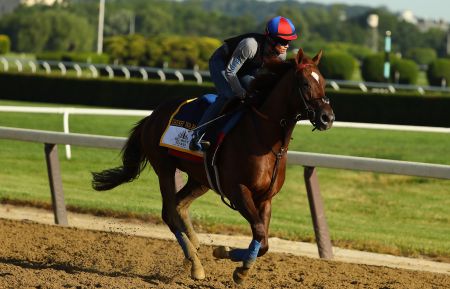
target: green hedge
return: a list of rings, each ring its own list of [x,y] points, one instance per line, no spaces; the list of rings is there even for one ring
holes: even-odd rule
[[[391,72],[391,76],[390,79],[392,82],[396,82],[395,75],[398,71],[399,76],[398,83],[403,84],[416,84],[417,82],[418,77],[419,73],[419,67],[414,61],[405,59],[394,59],[392,62]]]
[[[414,125],[433,126],[446,127],[450,126],[450,95],[446,95],[432,94],[424,96],[414,92],[402,92],[394,94],[362,93],[357,91],[343,90],[338,91],[330,91],[326,93],[330,98],[333,109],[334,109],[337,121],[376,123]]]
[[[109,61],[109,56],[106,54],[99,54],[91,52],[44,52],[36,54],[36,60],[52,60],[56,61],[77,62],[89,63],[102,64],[107,64]]]
[[[69,104],[77,104],[136,109],[153,109],[161,102],[178,97],[191,98],[216,91],[211,84],[199,85],[193,82],[180,83],[173,81],[162,82],[158,81],[122,80],[75,78],[24,74],[0,73],[0,86],[2,90],[0,99],[4,99]],[[421,96],[417,93],[377,94],[346,90],[327,91],[336,115],[336,121],[347,121],[416,125],[439,126],[450,126],[450,96],[434,95]]]
[[[137,109],[153,109],[161,102],[178,97],[191,98],[216,91],[211,85],[206,85],[200,86],[194,82],[187,82],[181,83],[174,81],[161,82],[156,80],[145,81],[141,80],[111,80],[107,78],[94,79],[90,78],[79,78],[50,76],[27,74],[10,74],[0,73],[0,87],[3,89],[0,95],[0,99],[5,99],[66,104],[77,104]]]
[[[5,54],[10,52],[10,48],[11,44],[10,39],[7,35],[4,35],[0,34],[0,54]]]
[[[431,85],[440,86],[442,85],[442,79],[445,79],[447,88],[448,87],[450,87],[450,59],[438,59],[433,62],[430,65],[427,71],[427,76],[428,80]]]
[[[375,54],[367,56],[363,61],[361,67],[361,73],[362,77],[365,81],[378,82],[385,82],[383,74],[384,59],[384,55],[380,53],[379,54]]]
[[[432,62],[437,58],[437,54],[435,50],[431,48],[413,48],[408,50],[405,56],[405,57],[414,61],[418,64],[421,65],[428,65]]]
[[[390,63],[391,65],[389,82],[396,83],[395,74],[397,71],[400,77],[398,82],[402,84],[414,84],[417,82],[419,71],[418,65],[411,60],[401,59],[396,57],[395,55],[391,54],[390,57]],[[364,59],[361,68],[361,72],[362,76],[365,81],[380,82],[385,82],[384,75],[383,76],[385,58],[384,53],[377,53],[379,54],[370,55]]]
[[[356,66],[356,59],[352,56],[345,52],[333,51],[328,53],[324,53],[319,64],[319,68],[324,77],[330,79],[350,80],[352,78],[354,70]]]

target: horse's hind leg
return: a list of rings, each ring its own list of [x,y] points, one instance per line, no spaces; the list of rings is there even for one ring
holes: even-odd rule
[[[176,208],[177,201],[175,183],[175,167],[170,167],[170,168],[158,170],[158,174],[161,192],[163,200],[162,218],[175,236],[183,251],[185,258],[189,260],[192,266],[191,271],[191,277],[198,280],[206,278],[203,267],[197,254],[197,250],[190,240],[185,230],[185,225]]]
[[[176,195],[177,199],[177,204],[176,209],[182,221],[187,235],[194,247],[198,250],[200,244],[192,224],[189,213],[189,206],[193,201],[207,192],[208,188],[189,178],[186,184]]]

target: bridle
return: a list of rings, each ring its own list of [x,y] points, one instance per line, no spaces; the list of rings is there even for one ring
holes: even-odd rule
[[[299,67],[300,69],[295,71],[294,76],[296,81],[296,85],[294,85],[294,89],[297,88],[298,95],[302,102],[304,107],[304,111],[306,112],[306,118],[309,119],[314,128],[313,127],[313,131],[319,128],[316,119],[315,111],[310,103],[306,101],[306,98],[304,93],[300,84],[299,78],[297,77],[299,72],[303,71],[306,68],[312,66],[312,64],[307,63],[305,64],[300,64]],[[327,96],[322,96],[324,97],[317,98],[313,98],[308,101],[312,102],[316,102],[321,101],[327,104],[329,104],[330,100]],[[301,113],[297,113],[295,118],[298,122],[301,118],[302,120],[303,115]]]

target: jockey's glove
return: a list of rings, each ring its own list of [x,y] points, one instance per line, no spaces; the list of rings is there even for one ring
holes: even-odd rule
[[[247,93],[248,92],[244,91],[243,92],[238,94],[238,98],[241,100],[243,100],[247,97]]]

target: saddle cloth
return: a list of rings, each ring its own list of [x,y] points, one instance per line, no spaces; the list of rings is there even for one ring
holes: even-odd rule
[[[207,94],[197,98],[188,100],[180,104],[171,117],[168,125],[160,140],[160,145],[169,148],[169,154],[196,162],[203,162],[204,153],[201,151],[190,151],[189,144],[193,136],[193,132],[205,111],[216,99],[218,95],[212,94]],[[211,142],[211,148],[218,148],[226,135],[236,124],[242,115],[242,110],[237,110],[232,113],[229,113],[225,116],[211,124],[207,129],[203,139],[207,140]]]

